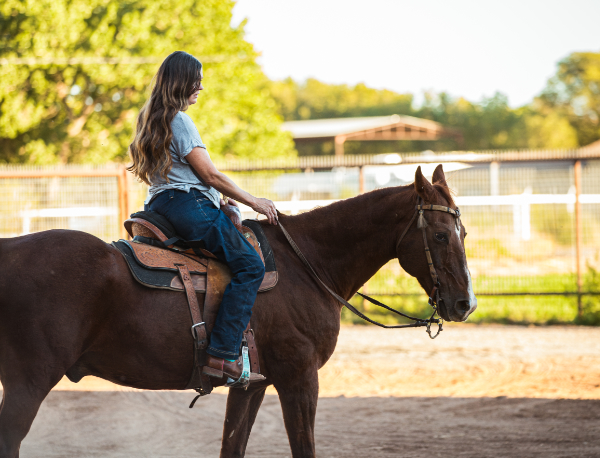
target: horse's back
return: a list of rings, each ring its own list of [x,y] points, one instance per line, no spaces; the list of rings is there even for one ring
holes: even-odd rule
[[[29,262],[31,267],[39,264],[56,261],[60,262],[64,258],[74,262],[80,259],[75,255],[81,255],[85,257],[102,255],[110,251],[110,246],[93,235],[84,232],[72,230],[54,229],[12,238],[0,239],[0,270],[9,265],[17,264],[23,266],[23,262]]]
[[[94,236],[80,231],[64,230],[51,230],[0,241],[0,290],[5,300],[22,302],[32,295],[42,292],[50,294],[69,290],[73,293],[82,292],[90,286],[109,279],[115,275],[115,252],[110,246]]]
[[[89,322],[90,315],[96,313],[110,291],[110,286],[118,280],[120,270],[111,247],[92,235],[77,231],[61,230],[52,230],[9,239],[0,239],[0,333],[15,338],[16,329],[20,340],[31,342],[27,337],[39,332],[43,335],[58,333],[77,337],[81,335],[82,323]]]

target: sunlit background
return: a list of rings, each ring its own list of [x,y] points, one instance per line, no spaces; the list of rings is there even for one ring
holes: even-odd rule
[[[233,23],[238,24],[246,18],[246,37],[261,54],[259,61],[269,79],[283,79],[289,77],[299,81],[311,78],[333,84],[351,84],[364,83],[369,87],[413,94],[420,104],[424,91],[443,92],[475,102],[499,92],[507,96],[510,107],[517,107],[530,103],[544,88],[548,79],[555,74],[557,61],[576,51],[598,51],[600,43],[596,20],[600,15],[600,3],[593,0],[575,0],[568,2],[553,0],[510,0],[499,3],[473,0],[432,1],[376,0],[365,2],[337,0],[317,1],[238,0],[234,9]]]
[[[598,271],[600,238],[600,37],[597,32],[598,2],[577,0],[566,5],[553,1],[502,2],[444,1],[411,2],[375,0],[371,2],[250,0],[194,2],[169,0],[133,2],[75,0],[30,3],[8,0],[1,5],[0,23],[4,31],[0,56],[0,236],[11,237],[53,228],[85,230],[107,241],[126,236],[121,222],[141,207],[147,190],[125,171],[136,115],[145,101],[152,76],[165,56],[178,48],[194,54],[204,63],[205,87],[198,104],[188,109],[215,163],[247,191],[274,200],[281,211],[294,214],[378,188],[410,184],[419,164],[429,177],[437,163],[443,163],[468,228],[467,251],[480,306],[472,321],[535,323],[596,323],[600,318]],[[362,288],[419,314],[427,311],[421,288],[392,261]],[[382,320],[395,320],[355,300]],[[246,207],[245,217],[256,216]]]
[[[465,247],[479,306],[466,323],[449,324],[437,340],[429,340],[423,328],[395,330],[353,325],[362,321],[344,309],[336,351],[319,372],[319,406],[315,424],[317,456],[353,457],[415,456],[600,456],[597,434],[600,411],[600,106],[600,2],[596,0],[417,1],[391,0],[7,0],[0,1],[0,239],[57,228],[86,231],[107,242],[127,237],[122,222],[141,207],[148,189],[126,171],[136,117],[148,96],[152,78],[164,58],[177,49],[196,55],[204,64],[204,90],[189,112],[216,166],[253,195],[273,199],[281,212],[293,215],[383,187],[411,185],[419,165],[428,179],[441,162],[468,232]],[[191,391],[140,392],[92,376],[75,385],[64,377],[49,394],[20,450],[21,456],[100,456],[109,458],[188,455],[219,456],[226,389],[218,388],[190,411]],[[413,315],[428,316],[431,311],[421,287],[392,259],[360,290]],[[290,456],[277,390],[269,386],[248,443],[248,456]],[[354,297],[353,305],[383,323],[397,323],[396,317]],[[244,206],[244,217],[257,216]]]

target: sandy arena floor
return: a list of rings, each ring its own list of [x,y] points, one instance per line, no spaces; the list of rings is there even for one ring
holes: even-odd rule
[[[316,423],[317,455],[325,457],[600,457],[600,329],[568,327],[528,327],[453,325],[448,327],[437,340],[430,341],[423,330],[392,331],[367,326],[343,327],[336,353],[320,373],[321,393]],[[186,407],[193,396],[191,392],[149,392],[119,387],[98,379],[87,378],[76,385],[64,379],[48,397],[21,449],[21,458],[38,457],[218,457],[226,397],[224,390],[218,390],[191,410]],[[290,454],[277,397],[273,389],[264,401],[251,436],[246,457],[284,457]]]

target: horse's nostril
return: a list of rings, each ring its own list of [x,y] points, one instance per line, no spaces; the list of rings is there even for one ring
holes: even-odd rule
[[[470,309],[471,308],[469,300],[460,300],[456,302],[455,307],[456,311],[460,313],[467,313]]]

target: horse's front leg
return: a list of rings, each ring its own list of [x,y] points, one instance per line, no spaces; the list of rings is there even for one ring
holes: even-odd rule
[[[258,387],[251,385],[247,391],[237,388],[230,389],[227,400],[226,415],[223,431],[221,455],[220,453],[221,458],[235,458],[244,456],[250,433],[257,414],[265,395],[266,385]]]
[[[288,436],[293,458],[315,457],[314,427],[318,396],[318,370],[314,368],[307,371],[292,381],[288,380],[284,383],[273,383],[277,390],[282,408],[285,426]]]

